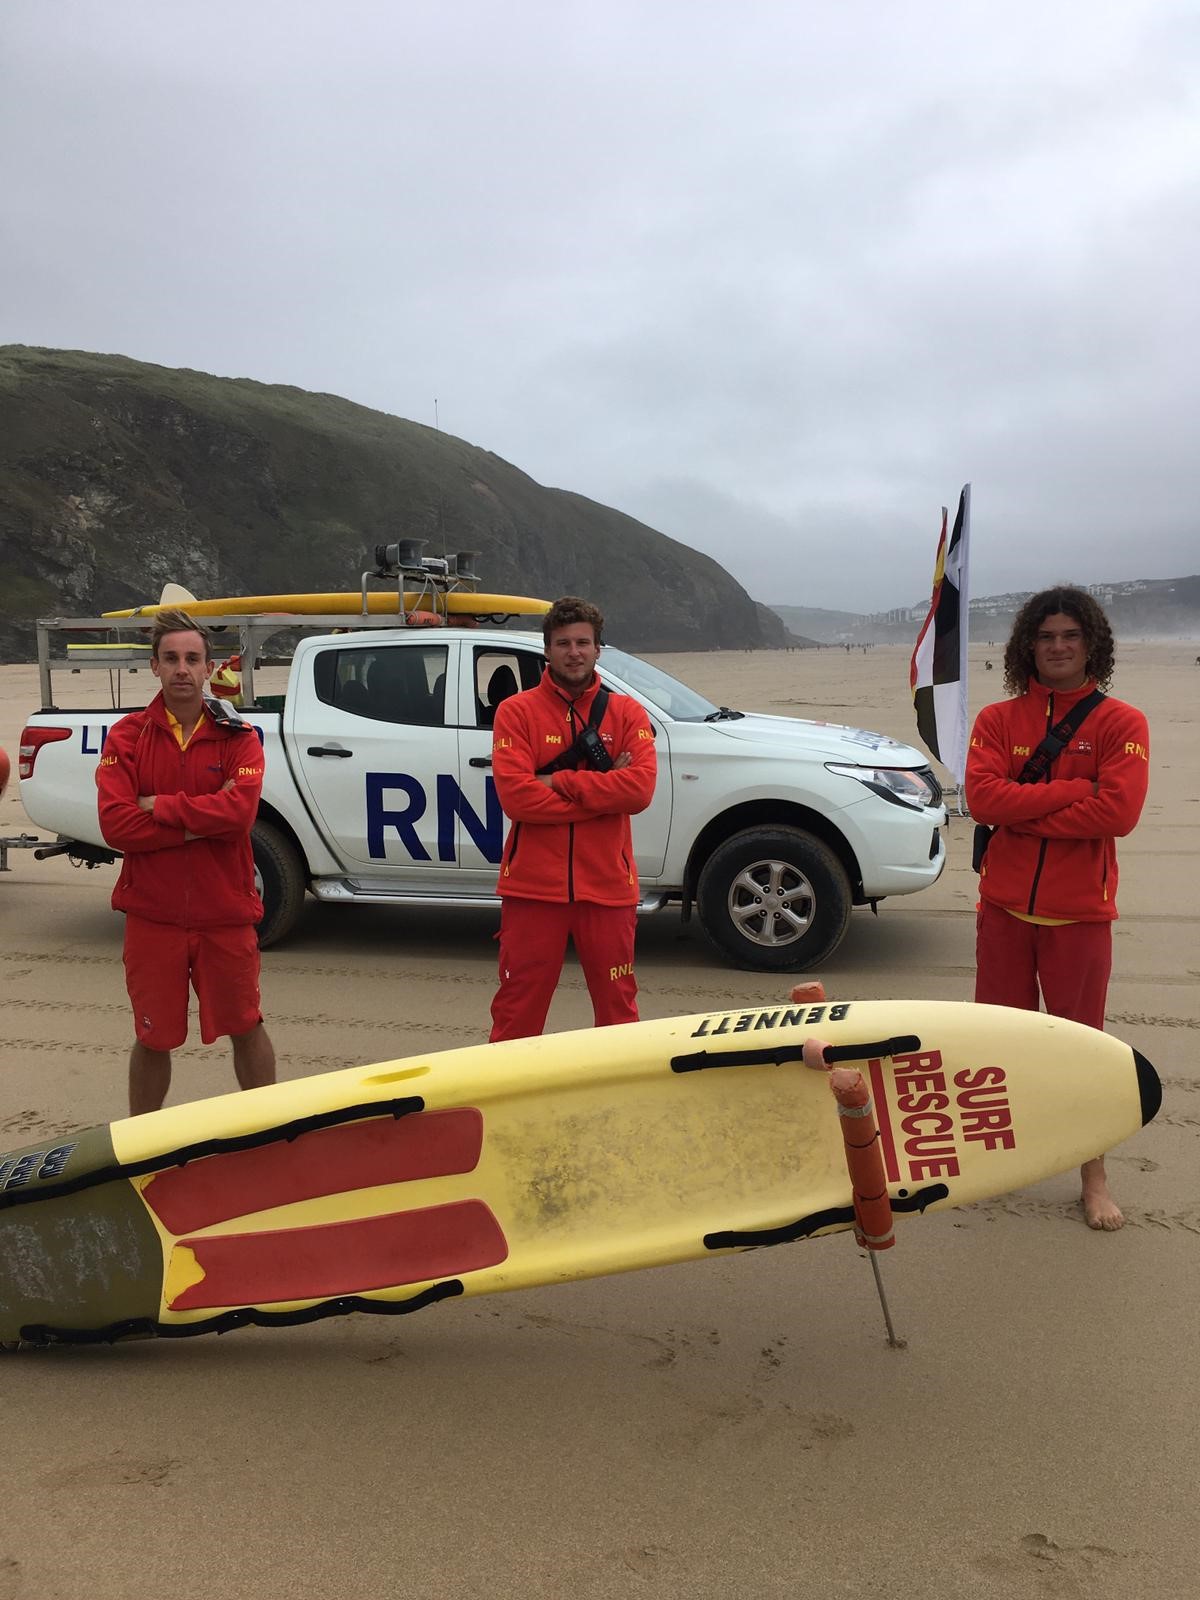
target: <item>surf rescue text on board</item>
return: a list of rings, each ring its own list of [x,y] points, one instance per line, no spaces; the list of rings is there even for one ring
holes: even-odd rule
[[[880,1129],[888,1177],[892,1181],[918,1181],[959,1176],[960,1168],[957,1139],[989,1150],[1012,1149],[1016,1144],[1004,1070],[998,1065],[959,1070],[948,1079],[939,1050],[893,1056],[895,1126],[887,1112],[888,1097],[883,1093],[882,1063],[877,1058],[868,1064],[880,1117]]]

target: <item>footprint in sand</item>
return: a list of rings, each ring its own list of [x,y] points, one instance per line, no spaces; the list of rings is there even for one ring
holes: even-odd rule
[[[1159,1164],[1148,1158],[1137,1156],[1127,1156],[1115,1154],[1110,1154],[1107,1159],[1130,1166],[1142,1173],[1152,1173],[1159,1171]]]
[[[1019,1538],[1016,1551],[998,1552],[976,1558],[971,1564],[979,1572],[1007,1579],[1015,1579],[1035,1584],[1037,1593],[1051,1596],[1058,1600],[1092,1600],[1099,1580],[1128,1557],[1108,1547],[1087,1545],[1075,1546],[1060,1545],[1043,1533],[1035,1532]]]
[[[0,1123],[0,1132],[7,1133],[37,1132],[41,1127],[41,1116],[35,1111],[26,1109],[12,1114]]]
[[[183,1463],[174,1458],[135,1458],[115,1452],[109,1457],[95,1461],[77,1463],[40,1476],[39,1483],[48,1489],[62,1489],[104,1487],[114,1484],[161,1485],[171,1479]]]
[[[710,1403],[684,1402],[692,1414],[691,1420],[660,1436],[658,1445],[667,1452],[693,1453],[711,1440],[736,1428],[747,1441],[764,1444],[770,1439],[785,1438],[788,1449],[794,1452],[818,1451],[828,1455],[839,1444],[855,1436],[854,1424],[834,1413],[809,1413],[798,1411],[788,1401],[770,1402],[759,1395],[751,1393]]]
[[[651,1544],[632,1546],[620,1552],[618,1558],[621,1564],[640,1579],[657,1579],[662,1577],[679,1564],[673,1552],[667,1547]]]
[[[820,1446],[832,1446],[853,1437],[856,1431],[853,1424],[844,1418],[832,1413],[819,1413],[795,1417],[796,1422],[800,1425],[801,1435],[798,1441],[798,1447],[805,1450]]]
[[[372,1347],[361,1353],[356,1353],[355,1357],[360,1363],[373,1365],[388,1363],[394,1360],[407,1360],[407,1352],[400,1340],[395,1340],[381,1347]]]
[[[627,1343],[642,1353],[645,1358],[641,1364],[649,1368],[661,1368],[673,1365],[679,1352],[675,1330],[668,1329],[664,1338],[629,1330],[575,1321],[542,1313],[524,1312],[523,1323],[538,1329],[571,1336],[588,1336],[597,1335]],[[680,1341],[685,1348],[691,1341],[684,1335]]]
[[[756,1361],[753,1381],[760,1384],[770,1380],[783,1364],[787,1336],[780,1336],[761,1347]]]

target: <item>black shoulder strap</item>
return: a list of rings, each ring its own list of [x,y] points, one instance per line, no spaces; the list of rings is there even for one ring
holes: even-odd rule
[[[204,695],[203,706],[209,713],[214,723],[228,731],[244,731],[250,726],[235,707],[215,695]]]
[[[1069,743],[1086,717],[1105,697],[1102,691],[1095,689],[1072,707],[1062,720],[1055,725],[1039,744],[1025,765],[1017,781],[1024,783],[1039,782],[1046,776],[1053,761]]]
[[[578,736],[569,748],[551,761],[536,769],[536,775],[540,776],[578,767],[580,760],[585,757]],[[601,684],[594,698],[586,725],[587,730],[598,728],[606,712],[610,696],[610,692],[607,686]]]

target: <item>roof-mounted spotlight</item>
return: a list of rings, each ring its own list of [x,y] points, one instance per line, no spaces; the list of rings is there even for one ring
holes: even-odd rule
[[[392,543],[375,545],[375,558],[378,577],[396,576],[402,570],[420,569],[423,564],[422,553],[428,541],[424,539],[407,539]]]

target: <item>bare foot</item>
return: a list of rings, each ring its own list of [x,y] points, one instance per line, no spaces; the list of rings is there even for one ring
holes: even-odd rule
[[[1096,1231],[1116,1231],[1123,1227],[1125,1218],[1112,1198],[1108,1186],[1103,1158],[1097,1158],[1084,1164],[1081,1169],[1081,1201],[1088,1226]]]

